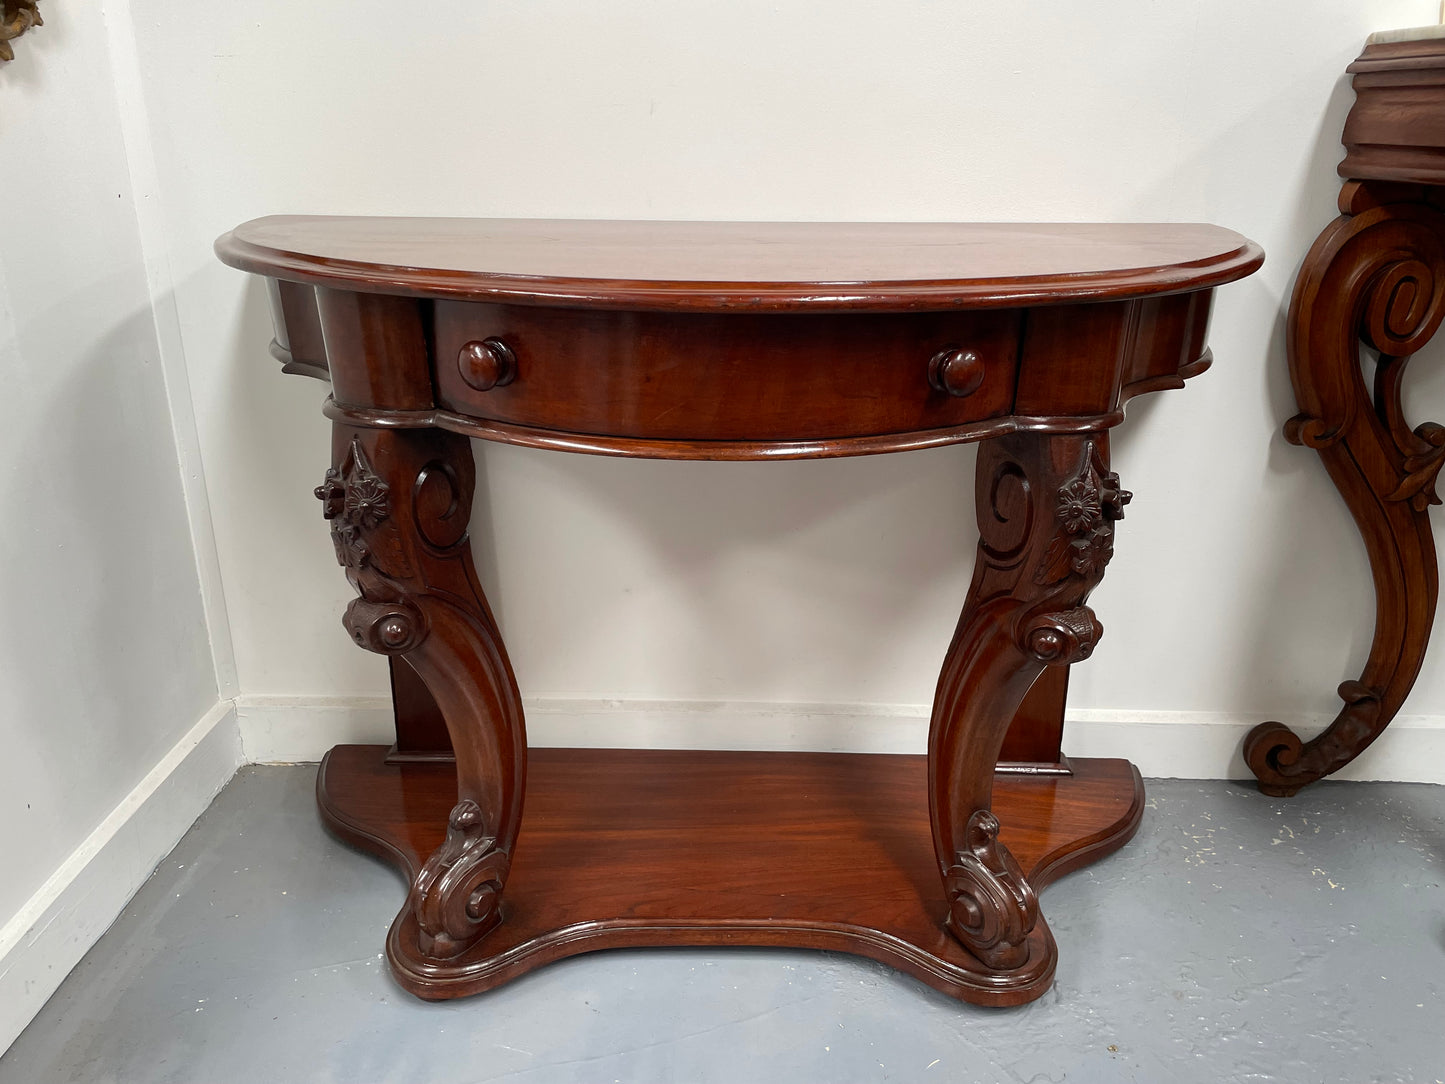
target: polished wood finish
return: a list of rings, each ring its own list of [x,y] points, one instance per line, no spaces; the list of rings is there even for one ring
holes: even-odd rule
[[[396,741],[389,753],[390,760],[397,763],[409,761],[448,761],[454,758],[444,717],[424,681],[404,658],[393,657],[388,660]]]
[[[705,434],[710,440],[761,443],[790,440],[799,433],[800,389],[807,389],[808,434],[819,439],[846,439],[945,429],[1008,414],[1013,402],[1021,319],[1016,312],[809,315],[619,312],[437,302],[435,322],[437,356],[471,358],[470,345],[481,340],[505,343],[516,358],[516,380],[482,390],[466,379],[467,365],[438,366],[438,406],[464,415],[510,426],[649,440],[683,441]],[[935,353],[964,345],[979,357],[975,389],[965,396],[937,390],[929,378]]]
[[[322,811],[338,833],[390,856],[411,878],[411,892],[387,943],[390,965],[406,988],[432,998],[476,992],[562,954],[621,944],[794,944],[841,948],[885,960],[964,1000],[1005,1006],[1040,996],[1058,953],[1038,910],[1039,886],[1122,843],[1138,821],[1139,781],[1128,764],[1067,766],[1059,750],[1067,666],[1089,655],[1102,629],[1084,601],[1112,556],[1114,527],[1129,497],[1109,470],[1107,433],[1132,395],[1178,386],[1211,363],[1205,340],[1212,288],[1252,272],[1263,256],[1251,242],[1214,226],[628,223],[276,218],[245,224],[216,243],[225,261],[271,279],[277,355],[289,370],[330,379],[334,463],[319,491],[341,561],[359,594],[344,622],[358,644],[391,657],[400,715],[393,750],[335,751],[318,780]],[[978,440],[979,564],[939,681],[926,759],[534,751],[529,769],[520,701],[501,640],[473,571],[465,535],[474,479],[465,436],[595,454],[718,460],[844,456]],[[1027,763],[994,778],[1002,750]]]
[[[1371,651],[1360,676],[1338,686],[1343,706],[1329,728],[1307,743],[1279,721],[1260,724],[1245,739],[1245,758],[1265,793],[1286,796],[1348,764],[1375,740],[1395,717],[1419,674],[1436,608],[1438,579],[1428,506],[1440,503],[1434,484],[1445,458],[1445,427],[1428,422],[1412,429],[1404,416],[1400,388],[1407,363],[1436,333],[1445,314],[1445,187],[1400,183],[1419,179],[1445,186],[1445,39],[1369,45],[1354,66],[1357,101],[1345,125],[1346,158],[1339,168],[1344,175],[1374,179],[1347,181],[1339,197],[1340,216],[1322,232],[1306,257],[1295,285],[1288,320],[1288,362],[1300,412],[1285,427],[1289,441],[1316,449],[1365,539],[1377,598]],[[1370,385],[1362,374],[1361,341],[1374,352]]]
[[[1000,749],[998,771],[1045,771],[1068,773],[1068,763],[1062,752],[1062,747],[1069,668],[1065,666],[1046,667],[1036,680],[1016,711]]]
[[[1356,100],[1344,124],[1342,139],[1347,154],[1338,167],[1339,175],[1346,179],[1445,185],[1445,111],[1440,106],[1445,97],[1445,39],[1433,37],[1393,42],[1367,43],[1360,57],[1345,70],[1351,74]]]
[[[1021,870],[998,840],[1001,825],[990,809],[993,772],[1007,727],[1042,669],[1081,661],[1090,655],[1103,628],[1083,601],[1100,579],[1113,551],[1113,526],[1131,497],[1108,470],[1105,438],[1057,437],[1044,441],[1016,435],[983,444],[977,461],[976,494],[980,538],[973,581],[956,634],[946,656],[935,699],[929,745],[931,806],[935,848],[951,902],[948,927],[985,962],[1001,971],[1027,967],[1037,946],[1028,938],[1038,919],[1037,898]]]
[[[526,770],[526,744],[520,695],[496,625],[475,575],[468,531],[475,468],[466,439],[435,430],[394,431],[335,427],[332,467],[315,493],[331,526],[337,557],[359,597],[348,605],[343,623],[359,647],[402,659],[425,683],[445,722],[454,756],[458,800],[450,815],[447,839],[417,874],[407,907],[418,923],[417,952],[428,959],[455,956],[499,922],[498,904],[520,822]]]
[[[447,998],[483,991],[557,958],[597,949],[642,945],[781,945],[846,951],[886,962],[953,996],[1004,1006],[1031,1000],[1048,988],[1054,970],[1054,941],[1042,919],[1033,929],[1031,964],[1027,971],[1001,974],[980,964],[943,927],[949,910],[930,845],[926,757],[882,755],[537,749],[530,753],[527,811],[508,883],[501,925],[475,949],[443,967],[405,965],[395,970],[401,985],[424,998]],[[1123,760],[1076,760],[1074,777],[1001,777],[994,786],[993,808],[1005,826],[1002,837],[1036,889],[1122,846],[1136,832],[1145,798],[1137,772]],[[318,775],[318,802],[328,825],[340,836],[383,857],[411,879],[438,846],[458,791],[446,765],[387,765],[384,746],[339,746],[329,754]],[[404,911],[387,936],[392,959],[414,960],[415,923]]]
[[[1087,434],[1120,424],[1125,402],[1139,394],[1177,387],[1209,367],[1213,357],[1204,343],[1210,311],[1209,291],[1134,300],[1025,309],[1026,317],[995,313],[887,315],[836,313],[719,317],[436,303],[434,322],[441,355],[455,359],[477,334],[516,344],[516,381],[481,393],[466,384],[457,362],[439,363],[435,386],[411,383],[411,395],[363,385],[373,377],[350,371],[366,357],[363,330],[327,330],[324,356],[301,362],[289,351],[290,366],[314,375],[330,373],[334,391],[325,411],[334,421],[377,428],[441,428],[460,434],[529,447],[630,457],[715,460],[759,460],[831,457],[929,448],[1021,432]],[[992,372],[974,394],[961,398],[938,390],[930,383],[940,340],[980,343],[999,324],[1012,328],[1012,341],[991,337]],[[373,343],[374,356],[395,356],[414,383],[423,369],[415,331],[395,343]],[[412,325],[433,311],[390,297],[396,315]],[[718,328],[733,322],[749,335],[725,335],[728,351],[717,350]],[[639,326],[657,330],[674,352],[664,352],[637,331]],[[545,332],[552,322],[579,332],[571,340]],[[799,347],[795,355],[775,350],[775,336]],[[694,356],[719,360],[712,370],[691,362]],[[865,374],[859,381],[839,381],[852,367]],[[807,344],[840,344],[836,355]],[[458,312],[472,319],[458,328],[450,323]],[[858,349],[860,335],[875,352]],[[417,405],[428,394],[438,405]],[[692,427],[678,419],[697,415]],[[570,393],[559,396],[554,379]]]
[[[1202,224],[811,223],[671,222],[277,216],[247,222],[216,241],[216,252],[227,264],[259,275],[315,285],[391,295],[628,311],[881,312],[1006,308],[1152,296],[1210,288],[1250,274],[1263,260],[1259,247],[1233,231]]]

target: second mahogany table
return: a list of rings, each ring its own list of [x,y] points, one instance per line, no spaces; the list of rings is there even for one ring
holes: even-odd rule
[[[1107,435],[1133,394],[1178,386],[1211,363],[1205,340],[1212,290],[1259,267],[1260,248],[1231,231],[1205,225],[765,224],[277,217],[248,222],[216,242],[223,261],[268,279],[276,322],[275,352],[289,370],[330,379],[334,461],[318,491],[339,561],[358,593],[343,622],[357,644],[404,662],[434,701],[446,733],[406,728],[395,747],[337,746],[322,764],[316,785],[322,814],[333,831],[402,867],[412,887],[386,942],[397,981],[421,997],[449,998],[485,990],[553,959],[593,949],[634,945],[787,945],[845,950],[889,963],[958,998],[991,1005],[1021,1004],[1048,989],[1058,955],[1035,896],[1044,884],[1121,846],[1137,829],[1144,794],[1127,760],[1064,760],[1047,738],[1023,742],[1042,771],[994,775],[1006,734],[1032,685],[1089,656],[1103,629],[1085,601],[1113,554],[1114,527],[1130,498],[1109,466]],[[560,451],[682,459],[739,460],[848,456],[976,441],[977,569],[936,690],[927,756],[527,749],[521,703],[507,654],[473,568],[468,526],[475,471],[468,436]]]
[[[1375,595],[1375,622],[1370,649],[1360,676],[1338,685],[1342,706],[1326,730],[1305,741],[1281,722],[1261,722],[1247,737],[1243,753],[1263,792],[1283,797],[1344,767],[1379,738],[1402,707],[1423,665],[1438,596],[1438,574],[1429,508],[1440,503],[1435,484],[1445,458],[1445,426],[1430,422],[1410,427],[1401,394],[1407,364],[1438,333],[1445,312],[1445,26],[1372,35],[1361,56],[1348,67],[1356,95],[1341,137],[1347,153],[1336,169],[1345,180],[1337,199],[1340,215],[1319,234],[1296,278],[1287,321],[1287,359],[1299,411],[1284,427],[1288,441],[1316,450],[1357,525],[1369,556]]]

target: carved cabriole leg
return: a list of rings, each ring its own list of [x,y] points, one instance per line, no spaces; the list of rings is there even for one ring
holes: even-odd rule
[[[977,516],[981,535],[972,587],[942,670],[934,706],[929,745],[930,808],[935,848],[949,904],[948,929],[986,965],[995,970],[1013,970],[1029,964],[1030,934],[1038,918],[1037,896],[1007,848],[998,841],[999,823],[989,809],[995,766],[1003,738],[1019,704],[1045,666],[1064,666],[1087,658],[1103,629],[1084,602],[1112,555],[1113,526],[1131,497],[1108,470],[1106,435],[1058,436],[1021,433],[991,439],[980,445],[977,470]]]
[[[1368,187],[1352,182],[1341,191],[1342,216],[1324,230],[1309,253],[1296,282],[1288,322],[1288,360],[1300,413],[1285,427],[1288,440],[1317,450],[1363,536],[1371,563],[1376,595],[1376,616],[1372,647],[1361,676],[1338,687],[1344,706],[1326,731],[1307,743],[1278,721],[1260,724],[1247,736],[1243,755],[1265,793],[1285,796],[1349,763],[1383,731],[1399,709],[1418,675],[1433,619],[1438,590],[1436,558],[1427,509],[1438,502],[1434,483],[1445,455],[1445,428],[1428,422],[1411,431],[1403,416],[1399,391],[1406,362],[1435,335],[1445,311],[1445,217],[1425,203],[1377,203]],[[1367,387],[1361,371],[1360,339],[1379,353],[1372,389]]]
[[[334,425],[333,466],[318,491],[340,561],[359,596],[347,608],[343,623],[357,644],[370,650],[405,659],[421,676],[441,710],[456,754],[457,802],[450,815],[446,838],[415,876],[404,914],[414,917],[415,935],[397,934],[412,927],[400,920],[388,945],[394,965],[420,970],[459,956],[501,921],[500,903],[521,816],[525,776],[526,746],[522,709],[510,663],[473,568],[467,531],[474,483],[474,464],[467,438],[433,429],[385,430]]]

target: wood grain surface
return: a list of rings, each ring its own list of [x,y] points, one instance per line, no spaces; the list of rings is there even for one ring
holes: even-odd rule
[[[229,265],[272,278],[388,294],[600,308],[907,311],[1065,303],[1204,289],[1243,277],[1261,265],[1262,249],[1235,232],[1207,224],[803,223],[583,221],[561,220],[273,216],[245,223],[216,241],[216,253]]]
[[[404,908],[388,936],[388,955],[401,985],[424,998],[449,998],[486,990],[549,961],[597,949],[641,945],[780,945],[845,951],[884,961],[957,998],[992,1005],[1018,1004],[1038,996],[1052,979],[1056,949],[1042,918],[1030,934],[1030,959],[1018,970],[998,973],[976,960],[944,927],[948,908],[931,841],[926,756],[534,748],[530,755],[526,807],[504,899],[502,922],[464,955],[432,968],[416,947],[416,919]],[[1125,844],[1137,828],[1144,801],[1138,774],[1125,760],[1075,760],[1073,776],[997,777],[991,805],[1004,825],[1003,837],[1037,889]],[[318,800],[325,821],[341,838],[383,856],[410,880],[443,841],[449,811],[457,799],[456,774],[447,764],[385,764],[385,746],[337,746],[318,771]]]

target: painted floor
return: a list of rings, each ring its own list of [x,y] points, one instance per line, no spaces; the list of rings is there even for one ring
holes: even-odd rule
[[[393,985],[379,952],[404,887],[388,867],[327,837],[313,810],[314,767],[244,768],[0,1061],[0,1084],[380,1082],[692,1082],[1115,1082],[1445,1082],[1445,786],[1323,783],[1290,800],[1265,798],[1243,784],[1153,780],[1141,833],[1125,850],[1048,888],[1042,903],[1062,952],[1056,985],[1042,1000],[1017,1010],[986,1010],[956,1003],[881,965],[839,954],[774,950],[619,950],[562,961],[473,1000],[436,1004],[418,1002]]]

